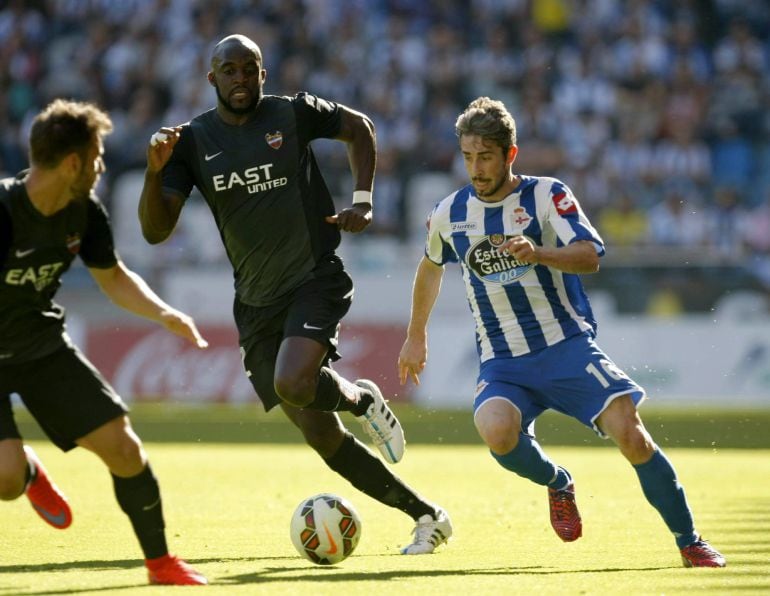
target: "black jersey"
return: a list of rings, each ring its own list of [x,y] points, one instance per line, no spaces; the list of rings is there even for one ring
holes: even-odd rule
[[[61,283],[60,278],[69,268],[78,254],[88,267],[109,268],[117,263],[108,217],[100,201],[93,194],[87,201],[70,203],[67,207],[50,216],[44,216],[32,205],[21,178],[0,179],[0,232],[4,235],[0,239],[0,367],[31,360],[48,355],[63,345],[64,309],[52,300]]]
[[[244,303],[259,307],[278,304],[295,288],[310,279],[325,267],[342,268],[334,253],[341,239],[337,227],[324,221],[325,216],[334,214],[335,207],[312,152],[309,142],[318,138],[333,138],[340,130],[341,114],[338,105],[309,94],[301,93],[293,97],[263,96],[252,122],[239,126],[228,125],[221,120],[213,108],[183,125],[180,138],[163,173],[163,188],[188,197],[194,185],[198,188],[212,211],[233,268],[236,296]]]

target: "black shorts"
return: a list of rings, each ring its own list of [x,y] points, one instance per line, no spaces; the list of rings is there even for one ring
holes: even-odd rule
[[[66,345],[49,355],[29,362],[0,368],[0,439],[21,438],[13,416],[10,397],[11,393],[17,393],[29,411],[52,442],[65,452],[76,447],[75,441],[95,430],[104,424],[126,413],[128,409],[114,390],[98,371],[75,346]]]
[[[310,280],[296,289],[283,305],[271,307],[255,307],[242,303],[236,298],[234,305],[234,316],[239,335],[239,340],[244,369],[267,412],[281,402],[274,389],[275,364],[280,346],[284,338],[293,336],[308,337],[328,347],[326,363],[340,358],[337,348],[340,322],[349,309],[353,298],[353,281],[345,271],[341,270],[332,274]]]

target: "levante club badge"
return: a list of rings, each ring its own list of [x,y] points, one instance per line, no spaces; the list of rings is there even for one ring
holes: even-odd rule
[[[281,131],[277,131],[273,133],[266,133],[265,139],[268,145],[272,148],[277,150],[282,146],[283,136]]]
[[[74,233],[67,236],[65,240],[67,248],[72,254],[78,254],[80,249],[81,243],[81,238],[78,233]]]

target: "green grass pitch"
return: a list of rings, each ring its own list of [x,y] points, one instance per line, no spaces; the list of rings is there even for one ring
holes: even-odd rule
[[[413,524],[404,514],[383,506],[355,490],[320,463],[305,446],[274,443],[146,443],[147,449],[163,490],[168,536],[172,551],[189,560],[212,581],[205,594],[363,594],[370,595],[537,594],[770,594],[770,449],[667,448],[685,486],[700,530],[729,559],[726,569],[684,569],[665,526],[643,498],[635,475],[616,450],[591,446],[547,447],[554,459],[568,467],[575,478],[584,525],[583,539],[564,545],[549,528],[545,490],[500,469],[480,444],[409,445],[405,459],[394,468],[403,479],[450,511],[455,527],[454,539],[432,556],[399,556],[398,547],[408,542]],[[147,586],[140,553],[128,523],[114,501],[109,475],[94,456],[80,449],[64,455],[47,442],[32,442],[73,506],[74,522],[70,530],[56,531],[40,521],[24,498],[0,506],[0,595],[97,594],[166,594],[180,589]],[[291,513],[303,497],[328,490],[352,500],[362,519],[362,538],[356,552],[339,566],[316,567],[295,553],[287,532]]]

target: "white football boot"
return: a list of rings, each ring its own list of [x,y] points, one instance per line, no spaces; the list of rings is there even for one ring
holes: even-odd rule
[[[413,542],[409,545],[401,549],[401,554],[410,555],[428,554],[433,553],[436,548],[442,544],[448,542],[453,532],[451,521],[447,513],[442,509],[438,509],[435,517],[429,514],[425,514],[419,518],[413,531],[414,537]]]
[[[356,417],[379,450],[383,457],[390,463],[397,463],[402,459],[405,448],[405,442],[403,430],[398,420],[387,404],[376,384],[366,379],[356,380],[356,384],[372,394],[374,401],[363,415]]]

